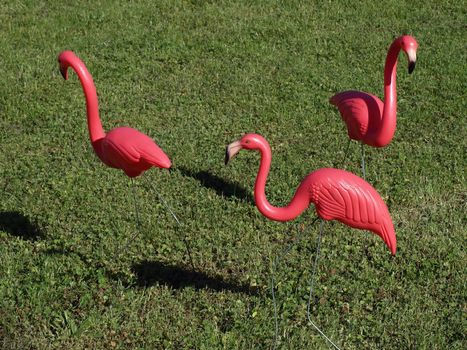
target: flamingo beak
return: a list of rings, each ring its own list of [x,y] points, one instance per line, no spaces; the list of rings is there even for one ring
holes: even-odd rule
[[[238,140],[231,143],[226,147],[225,158],[225,165],[227,165],[230,160],[231,159],[240,151],[242,147],[240,141]]]
[[[62,76],[65,80],[68,80],[68,67],[64,66],[59,60],[59,66],[60,72]]]
[[[416,64],[416,52],[415,48],[409,48],[406,53],[409,62],[408,69],[408,73],[410,74],[414,71]]]

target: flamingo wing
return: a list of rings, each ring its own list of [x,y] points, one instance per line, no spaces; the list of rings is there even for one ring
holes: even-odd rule
[[[318,193],[315,194],[315,205],[319,216],[326,220],[331,220],[335,219],[355,228],[368,230],[373,232],[382,238],[393,254],[395,254],[396,248],[396,239],[394,227],[387,206],[375,189],[364,180],[353,174],[342,170],[332,169],[320,169],[328,172],[321,179]]]
[[[128,176],[136,176],[153,166],[161,168],[170,168],[171,162],[169,158],[155,142],[146,135],[134,129],[127,127],[120,127],[110,131],[102,141],[102,152],[107,163],[113,167],[122,169]]]
[[[146,136],[147,135],[142,134],[146,138],[140,138],[134,139],[134,142],[130,148],[133,152],[133,156],[139,157],[139,162],[144,162],[156,167],[163,168],[170,168],[171,162],[167,155],[163,151],[153,140]]]
[[[365,136],[372,124],[376,122],[379,123],[383,112],[384,104],[378,97],[364,92],[356,91],[345,91],[335,95],[330,99],[330,103],[338,107],[341,116],[347,127],[349,138],[356,140],[364,140]]]

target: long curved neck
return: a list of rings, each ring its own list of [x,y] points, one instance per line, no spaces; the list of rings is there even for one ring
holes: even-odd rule
[[[375,142],[377,146],[384,146],[390,143],[395,132],[396,126],[397,102],[396,82],[397,62],[398,55],[401,47],[399,41],[395,40],[390,47],[386,59],[384,74],[384,108],[380,126],[375,136]]]
[[[74,56],[66,56],[66,62],[63,62],[71,67],[72,67],[78,76],[82,86],[86,100],[86,104],[88,128],[90,139],[96,151],[96,142],[105,137],[105,133],[102,126],[99,116],[98,105],[98,100],[95,86],[92,77],[84,64],[77,56],[73,55]]]
[[[267,143],[262,145],[260,149],[261,158],[259,170],[256,180],[254,194],[256,204],[260,212],[269,219],[279,221],[288,221],[294,219],[304,211],[308,206],[310,202],[307,191],[300,185],[290,203],[285,207],[276,207],[270,204],[266,198],[265,189],[267,178],[270,169],[271,161],[271,151],[269,146]]]

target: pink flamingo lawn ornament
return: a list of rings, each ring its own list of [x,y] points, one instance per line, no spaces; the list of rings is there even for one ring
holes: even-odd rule
[[[261,136],[257,134],[246,134],[239,140],[233,142],[226,147],[225,165],[242,149],[259,151],[261,156],[259,171],[255,182],[254,195],[256,205],[261,213],[269,219],[277,221],[288,221],[297,217],[308,207],[310,203],[314,203],[318,216],[325,220],[331,220],[335,219],[351,227],[371,231],[381,237],[394,256],[396,252],[396,239],[394,227],[387,206],[374,188],[361,178],[347,171],[331,168],[322,168],[307,175],[297,189],[290,203],[285,207],[274,207],[267,201],[265,193],[266,180],[270,169],[272,155],[269,143]],[[308,319],[321,335],[337,349],[340,349],[311,321],[308,303]],[[319,239],[317,253],[313,270],[313,276],[316,267],[319,251]],[[276,339],[277,337],[277,316],[276,318]],[[311,298],[312,290],[311,285],[309,303]]]
[[[396,127],[397,94],[396,91],[396,70],[398,55],[401,49],[407,55],[408,61],[408,73],[411,74],[415,68],[418,43],[412,36],[407,35],[403,35],[394,40],[389,49],[387,54],[384,72],[384,103],[377,97],[369,93],[357,91],[345,91],[337,94],[330,98],[330,103],[337,106],[343,120],[346,124],[349,138],[355,140],[362,142],[362,172],[365,177],[365,170],[363,148],[363,144],[375,147],[384,147],[390,143],[394,135]]]
[[[113,129],[106,134],[103,130],[99,116],[98,105],[98,100],[96,90],[92,77],[83,62],[71,51],[63,51],[58,57],[60,71],[64,79],[68,81],[68,68],[71,67],[77,74],[83,89],[86,101],[87,118],[89,134],[92,146],[99,159],[106,165],[112,168],[120,169],[133,180],[133,179],[152,167],[163,168],[171,168],[171,162],[169,158],[155,142],[151,138],[135,129],[128,127],[120,127]],[[179,219],[156,190],[159,199],[170,212],[178,224],[180,225]],[[137,219],[138,225],[140,226],[138,215],[138,207],[136,203],[136,196],[134,196]]]
[[[119,127],[112,130],[106,134],[103,129],[99,116],[98,105],[98,100],[95,86],[92,77],[83,62],[71,51],[63,51],[58,57],[60,71],[65,80],[68,80],[68,67],[71,67],[77,74],[80,80],[86,100],[88,128],[92,146],[99,159],[106,165],[113,168],[121,169],[125,174],[131,178],[137,177],[145,171],[152,167],[165,168],[171,168],[171,161],[158,145],[150,138],[146,135],[130,127]]]
[[[255,185],[254,194],[256,205],[261,213],[269,219],[277,221],[287,221],[295,219],[308,207],[310,203],[314,203],[318,215],[325,220],[331,220],[335,219],[351,227],[371,231],[381,237],[394,256],[396,252],[396,237],[392,221],[386,205],[374,188],[364,180],[349,172],[342,170],[330,168],[322,168],[311,173],[302,181],[290,203],[285,207],[274,207],[267,200],[265,194],[265,186],[271,163],[271,150],[268,142],[261,136],[257,134],[247,134],[240,139],[227,146],[225,164],[242,149],[253,150],[259,150],[261,157],[259,170]]]

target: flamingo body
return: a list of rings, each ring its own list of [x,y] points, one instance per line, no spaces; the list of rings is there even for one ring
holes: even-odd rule
[[[343,120],[347,126],[348,136],[353,139],[374,147],[383,147],[388,145],[392,141],[396,128],[397,101],[396,82],[397,61],[400,50],[406,53],[409,63],[409,74],[415,69],[416,55],[418,44],[414,38],[408,35],[404,35],[395,39],[391,45],[387,54],[384,72],[384,103],[377,97],[368,93],[357,91],[345,91],[337,94],[330,98],[330,103],[337,106]]]
[[[377,97],[368,93],[351,90],[339,93],[335,95],[330,99],[330,103],[338,107],[341,116],[347,127],[348,135],[351,139],[359,141],[369,145],[373,145],[373,138],[369,137],[372,133],[368,130],[376,131],[381,122],[384,107],[384,103]],[[392,135],[385,135],[385,139],[392,139]],[[392,132],[388,128],[382,131],[389,132]]]
[[[152,167],[166,168],[170,168],[171,162],[169,158],[155,142],[146,135],[130,127],[120,127],[114,129],[107,133],[105,137],[100,142],[100,150],[96,152],[100,159],[107,165],[111,167],[123,170],[128,177],[135,177]]]
[[[104,164],[110,167],[123,170],[126,175],[130,177],[136,177],[152,167],[165,168],[170,168],[171,162],[169,158],[155,142],[151,138],[135,129],[128,127],[119,127],[112,130],[106,134],[103,129],[99,118],[97,94],[92,77],[83,62],[71,51],[63,51],[58,57],[61,73],[64,79],[68,80],[68,67],[72,67],[79,77],[86,99],[86,103],[88,127],[91,143],[95,152]]]
[[[265,193],[265,186],[271,163],[271,152],[269,144],[262,136],[255,134],[247,134],[239,140],[232,143],[227,147],[226,156],[226,162],[242,149],[258,150],[261,155],[260,168],[256,179],[254,192],[256,205],[261,213],[269,219],[279,221],[289,221],[300,215],[312,202],[315,206],[317,214],[324,220],[337,220],[354,228],[368,230],[380,236],[394,255],[396,251],[396,237],[394,227],[387,207],[378,193],[369,183],[357,176],[347,171],[331,168],[322,168],[311,173],[302,181],[289,204],[284,207],[274,207],[267,201]]]
[[[374,188],[361,178],[349,172],[342,170],[330,168],[323,168],[313,172],[307,176],[303,182],[308,192],[308,203],[313,202],[317,213],[323,220],[337,220],[345,224],[354,228],[368,230],[376,234],[381,237],[393,254],[395,254],[396,248],[396,239],[394,227],[387,206]]]

